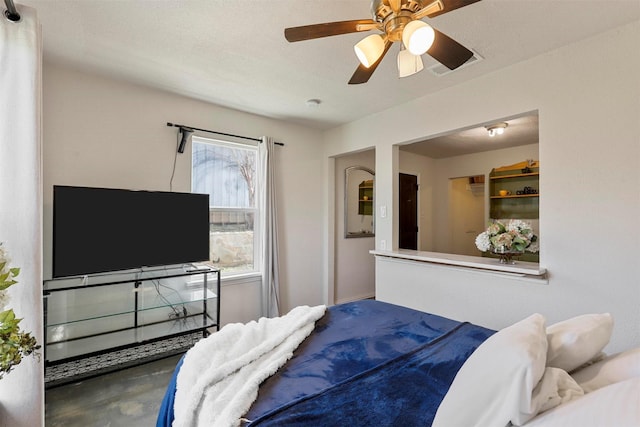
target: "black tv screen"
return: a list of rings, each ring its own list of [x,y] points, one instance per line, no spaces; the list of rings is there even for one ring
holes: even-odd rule
[[[55,278],[148,267],[190,263],[209,260],[209,194],[143,191],[67,186],[53,186],[53,263],[52,274]]]

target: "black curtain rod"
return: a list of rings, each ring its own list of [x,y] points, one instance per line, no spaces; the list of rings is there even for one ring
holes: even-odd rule
[[[21,17],[16,8],[13,2],[13,0],[4,0],[7,9],[4,13],[7,19],[8,19],[15,22],[20,21]]]
[[[178,124],[174,124],[167,121],[167,126],[171,126],[180,128],[184,128],[190,130],[196,130],[215,134],[244,139],[253,141],[262,142],[262,140],[258,138],[249,137],[220,132],[203,129],[185,125]],[[283,147],[285,143],[275,142],[275,144]]]

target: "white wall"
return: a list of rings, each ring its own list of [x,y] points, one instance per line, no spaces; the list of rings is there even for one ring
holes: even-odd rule
[[[286,145],[278,148],[279,224],[281,251],[281,299],[283,312],[302,304],[322,304],[326,295],[326,277],[322,269],[324,231],[320,225],[324,222],[322,197],[308,197],[309,194],[323,194],[325,180],[321,134],[317,131],[217,106],[136,85],[121,82],[49,62],[44,64],[44,139],[43,146],[44,180],[44,277],[51,277],[51,239],[52,185],[57,184],[155,190],[168,190],[176,148],[177,129],[165,125],[169,122],[253,137],[269,135]],[[260,303],[256,284],[244,283],[237,285],[225,286],[222,291],[221,309],[222,323],[252,320],[260,315]],[[185,153],[178,155],[173,191],[190,191],[191,143]]]
[[[617,322],[609,351],[640,345],[639,277],[640,229],[637,225],[640,218],[640,53],[637,48],[640,35],[639,21],[559,49],[471,81],[332,130],[325,134],[328,155],[335,155],[376,144],[377,202],[394,207],[386,219],[376,218],[376,248],[382,240],[397,242],[394,232],[397,203],[394,199],[395,175],[398,171],[397,144],[528,111],[539,110],[540,159],[543,170],[540,180],[541,265],[549,270],[549,285],[537,285],[484,279],[445,272],[432,276],[426,267],[403,271],[397,264],[377,262],[376,292],[384,294],[391,300],[444,315],[459,316],[493,327],[502,327],[533,312],[541,312],[552,322],[586,312],[611,312]]]
[[[335,207],[335,284],[334,302],[339,303],[372,297],[375,292],[375,267],[374,256],[368,252],[374,248],[374,237],[350,238],[345,238],[344,204],[344,193],[345,169],[352,166],[363,166],[375,171],[375,150],[369,150],[362,152],[349,154],[335,159]],[[367,215],[364,219],[368,222],[374,218]]]

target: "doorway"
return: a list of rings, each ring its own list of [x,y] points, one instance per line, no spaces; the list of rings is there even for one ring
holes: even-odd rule
[[[477,256],[479,252],[475,245],[475,239],[477,235],[483,231],[485,227],[484,222],[485,221],[484,208],[485,201],[484,194],[484,175],[481,183],[473,183],[479,177],[471,177],[451,178],[449,195],[450,205],[449,209],[451,245],[449,252],[457,254]]]
[[[417,250],[418,232],[418,177],[414,175],[399,173],[399,248]]]
[[[357,174],[348,174],[346,170],[354,170],[359,173],[367,170],[374,171],[375,165],[375,150],[372,149],[335,157],[335,169],[334,173],[335,191],[334,213],[335,223],[333,263],[333,288],[328,300],[329,304],[337,304],[375,297],[375,258],[369,252],[375,248],[375,239],[373,231],[373,205],[376,199],[374,189],[366,186],[366,190],[359,186],[363,181],[373,180],[373,174],[368,172],[364,176]],[[354,184],[353,194],[349,194],[347,180]],[[354,210],[352,218],[346,214],[348,209]],[[362,197],[359,191],[363,190]],[[358,211],[363,208],[362,214]]]

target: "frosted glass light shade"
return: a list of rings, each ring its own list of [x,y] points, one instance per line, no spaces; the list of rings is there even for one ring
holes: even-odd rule
[[[404,49],[399,52],[397,59],[399,75],[400,78],[406,77],[414,74],[420,71],[424,68],[422,60],[420,56],[413,55],[410,51]]]
[[[489,136],[492,137],[496,136],[497,135],[502,135],[504,132],[504,128],[499,127],[497,128],[493,128],[489,130]]]
[[[413,55],[422,55],[430,48],[434,41],[435,35],[433,28],[424,22],[419,20],[415,20],[408,23],[403,30],[402,39],[405,46]]]
[[[354,47],[355,53],[362,65],[368,68],[376,62],[381,56],[384,50],[385,45],[382,35],[375,34],[366,37],[359,42]]]
[[[507,127],[508,127],[508,123],[504,122],[502,122],[490,126],[486,126],[486,128],[488,132],[490,137],[493,137],[497,135],[502,135]]]

